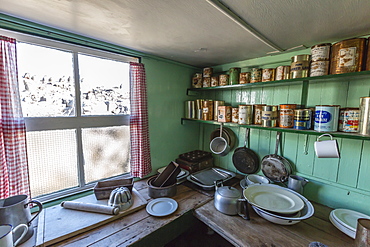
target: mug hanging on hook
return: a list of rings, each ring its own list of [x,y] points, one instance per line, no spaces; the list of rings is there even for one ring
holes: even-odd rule
[[[340,158],[340,156],[338,148],[337,141],[333,139],[332,135],[328,134],[323,134],[318,137],[317,140],[314,145],[316,156],[319,158]],[[328,140],[322,141],[319,139],[323,137],[324,136],[328,136],[332,139]]]

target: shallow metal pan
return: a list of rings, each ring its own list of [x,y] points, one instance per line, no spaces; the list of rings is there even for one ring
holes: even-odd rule
[[[235,173],[221,168],[217,168],[213,167],[214,168],[210,168],[199,171],[192,174],[187,177],[187,180],[197,185],[203,189],[206,190],[212,190],[215,186],[214,182],[221,179],[223,183],[224,182],[236,176],[236,174]]]

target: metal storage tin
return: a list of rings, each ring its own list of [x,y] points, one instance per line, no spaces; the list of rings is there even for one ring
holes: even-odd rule
[[[241,84],[245,84],[250,83],[250,81],[251,73],[249,72],[243,72],[241,73],[240,74],[239,83]]]
[[[218,109],[218,115],[217,113],[218,118],[217,121],[220,122],[231,122],[232,118],[232,107],[230,106],[219,106]]]
[[[196,119],[202,119],[203,107],[203,103],[204,99],[197,99],[196,98],[195,103]]]
[[[366,66],[366,70],[370,70],[370,46],[369,48],[370,44],[370,38],[369,36],[367,43],[368,44],[367,47],[368,45],[367,50],[367,55]]]
[[[219,106],[223,106],[225,103],[225,101],[214,101],[213,104],[213,111],[214,113],[213,120],[218,121],[218,108]]]
[[[229,84],[232,85],[239,84],[239,78],[240,76],[241,68],[233,67],[235,68],[230,68],[229,71]]]
[[[203,77],[211,77],[213,72],[213,68],[207,67],[209,68],[204,68],[203,71]]]
[[[334,132],[338,130],[339,111],[340,107],[339,105],[317,105],[315,109],[315,120],[314,129],[315,131],[324,132]]]
[[[366,39],[364,38],[353,38],[355,39],[350,39],[335,43],[332,47],[331,51],[331,55],[330,74],[337,74],[354,72],[358,72],[362,70],[364,55]]]
[[[185,118],[196,118],[196,114],[195,101],[185,101]]]
[[[203,103],[202,119],[205,120],[213,120],[213,100],[204,100]]]
[[[294,129],[303,130],[311,129],[311,117],[312,113],[311,109],[298,109],[294,110],[294,123],[293,127]]]
[[[320,44],[312,46],[311,49],[311,61],[315,62],[318,61],[329,61],[330,57],[330,52],[331,44],[329,43],[323,43],[325,44]]]
[[[234,108],[233,106],[232,111],[232,122],[234,123],[238,123],[239,121],[239,108],[237,107]]]
[[[278,106],[272,105],[266,105],[268,106],[263,106],[262,115],[262,126],[265,127],[275,127],[277,126],[278,112]]]
[[[218,76],[212,76],[211,79],[211,87],[215,87],[219,85],[219,81]]]
[[[290,66],[278,66],[276,69],[275,78],[276,82],[278,80],[282,80],[289,79],[290,77]]]
[[[201,88],[203,83],[202,78],[202,74],[200,73],[196,73],[192,78],[192,87],[195,88]]]
[[[251,105],[239,105],[239,119],[238,123],[241,124],[252,124],[253,108],[253,106]]]
[[[282,104],[280,105],[279,120],[279,127],[284,128],[292,128],[294,124],[294,109],[296,108],[296,104]]]
[[[370,134],[370,97],[361,97],[360,100],[360,109],[359,126],[358,130],[359,134],[369,136]]]
[[[310,72],[310,77],[319,76],[328,75],[329,71],[329,66],[330,62],[328,61],[313,61],[312,63],[311,61]]]
[[[268,69],[263,69],[262,72],[262,82],[274,81],[275,79],[275,69],[273,68],[266,68]]]
[[[292,60],[291,65],[290,79],[301,78],[307,77],[310,65],[310,55],[305,54],[301,55],[294,56],[290,59]]]
[[[252,68],[251,74],[251,78],[250,83],[261,82],[262,78],[262,70],[257,68]]]
[[[254,112],[253,115],[253,120],[254,118],[253,124],[260,125],[262,124],[262,114],[263,106],[266,106],[266,104],[255,104],[257,105],[253,105]]]
[[[342,108],[341,110],[340,108],[339,124],[338,129],[339,127],[339,131],[346,132],[356,132],[358,131],[359,119],[360,112],[359,108]]]
[[[210,87],[211,85],[211,77],[203,77],[203,87]]]
[[[224,86],[229,84],[229,75],[225,74],[221,74],[219,77],[219,86]]]

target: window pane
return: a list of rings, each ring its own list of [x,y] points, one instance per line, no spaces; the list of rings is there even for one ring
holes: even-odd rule
[[[54,130],[52,131],[41,131],[27,132],[27,147],[30,175],[31,193],[33,197],[58,191],[64,189],[78,186],[77,165],[76,135],[75,130]]]
[[[115,127],[95,128],[88,128],[82,129],[82,140],[84,157],[85,163],[84,167],[85,171],[85,179],[87,183],[101,179],[119,175],[130,171],[129,164],[129,153],[130,141],[129,126],[119,126]]]
[[[79,54],[78,61],[79,59],[80,83],[81,81],[80,87],[82,100],[82,115],[105,115],[126,114],[130,114],[129,87],[129,64],[127,63],[84,55]]]
[[[74,116],[74,97],[75,93],[73,75],[73,57],[72,53],[40,46],[23,43],[17,43],[17,57],[20,93],[22,104],[22,109],[24,117],[43,117],[70,116]]]

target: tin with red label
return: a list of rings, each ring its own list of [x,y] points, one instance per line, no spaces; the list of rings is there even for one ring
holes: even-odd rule
[[[338,130],[338,126],[339,116],[340,106],[338,105],[317,105],[315,108],[315,118],[314,129],[315,131],[324,132],[334,132]]]
[[[358,132],[359,118],[360,112],[359,108],[341,108],[340,110],[339,123],[339,127],[338,125],[339,131],[346,132]]]
[[[294,109],[296,108],[296,104],[282,104],[280,105],[279,122],[279,127],[284,128],[292,128],[294,124]]]

